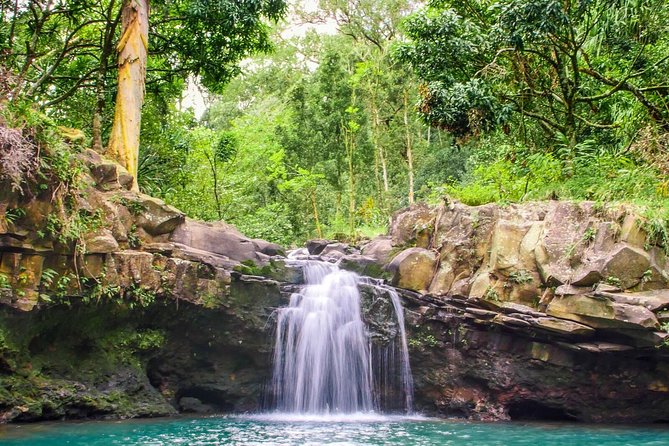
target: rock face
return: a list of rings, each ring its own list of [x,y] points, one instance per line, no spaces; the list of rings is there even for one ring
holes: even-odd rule
[[[666,323],[669,319],[669,272],[665,247],[652,246],[644,230],[643,220],[627,208],[602,209],[593,203],[548,202],[502,207],[494,205],[470,207],[455,203],[439,207],[417,205],[397,212],[392,220],[389,237],[380,237],[363,246],[361,251],[389,274],[393,284],[401,288],[407,311],[409,341],[419,409],[424,412],[486,420],[538,418],[600,422],[666,422],[669,417],[669,335]]]
[[[283,250],[277,245],[260,240],[251,240],[224,223],[208,224],[187,219],[180,211],[155,198],[129,191],[133,180],[121,167],[88,150],[78,156],[85,169],[80,182],[82,186],[71,199],[77,206],[68,212],[53,199],[54,192],[18,195],[3,187],[0,197],[0,291],[0,422],[72,418],[163,416],[181,411],[241,411],[258,409],[269,372],[270,345],[268,320],[273,310],[287,299],[276,280],[246,276],[236,270],[262,271],[272,276],[280,265],[270,259]]]
[[[584,322],[584,318],[597,326],[617,326],[646,331],[660,329],[654,313],[664,307],[663,299],[635,298],[635,294],[656,292],[663,296],[669,287],[669,273],[665,249],[649,246],[642,219],[630,209],[620,208],[604,209],[592,203],[546,202],[502,207],[495,205],[471,207],[455,203],[439,207],[417,205],[396,213],[391,224],[390,241],[385,237],[371,241],[367,246],[383,248],[384,255],[375,257],[377,264],[393,274],[393,283],[400,287],[437,296],[457,296],[498,302],[517,302],[571,320]],[[605,286],[610,286],[610,292],[597,292]],[[395,258],[388,259],[389,252],[395,252]]]
[[[67,202],[77,204],[70,212],[53,200],[54,189],[22,195],[0,187],[0,333],[0,422],[54,419],[164,416],[180,411],[201,413],[259,410],[270,373],[272,315],[276,307],[284,305],[303,280],[302,272],[281,260],[282,247],[246,237],[228,224],[195,222],[158,199],[128,191],[133,179],[119,166],[87,150],[78,157],[85,168],[81,189]],[[651,246],[642,221],[628,209],[602,209],[591,203],[549,202],[512,206],[414,206],[396,213],[388,236],[376,238],[359,248],[323,239],[308,243],[308,254],[366,275],[386,279],[399,288],[404,305],[418,411],[483,420],[540,418],[600,422],[669,422],[669,273],[665,247]],[[390,302],[367,283],[362,285],[363,315],[372,338],[373,350],[382,353],[398,332]]]
[[[652,331],[647,331],[648,341],[640,347],[639,335],[624,329],[596,329],[589,325],[550,316],[532,309],[501,306],[494,310],[484,301],[450,297],[435,298],[404,292],[406,303],[409,307],[410,353],[415,383],[418,408],[428,413],[464,417],[477,420],[529,419],[640,423],[649,422],[666,422],[669,409],[669,351],[651,345],[664,339],[651,340]]]

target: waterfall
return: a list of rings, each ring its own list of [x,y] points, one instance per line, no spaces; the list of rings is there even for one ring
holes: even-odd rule
[[[340,270],[337,265],[313,260],[292,260],[303,268],[305,283],[298,292],[292,295],[288,307],[277,309],[277,320],[272,385],[275,407],[279,412],[314,414],[372,412],[380,409],[379,398],[379,386],[388,384],[375,379],[374,368],[388,364],[374,364],[370,337],[363,321],[359,283],[372,284],[391,299],[398,327],[400,360],[399,371],[405,410],[411,412],[413,393],[402,306],[397,293],[391,288],[361,277],[351,272]]]
[[[399,364],[400,368],[400,373],[401,389],[404,395],[404,402],[406,410],[411,410],[413,406],[413,380],[409,360],[408,349],[404,319],[404,314],[398,293],[392,288],[387,286],[383,286],[390,296],[397,319],[400,335],[400,360]]]

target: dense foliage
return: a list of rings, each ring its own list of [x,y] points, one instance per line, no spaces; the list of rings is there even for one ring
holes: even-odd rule
[[[668,189],[667,170],[669,117],[669,14],[664,1],[593,0],[560,2],[551,0],[499,0],[495,1],[432,1],[429,7],[411,17],[405,24],[408,40],[396,48],[397,57],[408,62],[421,80],[419,109],[425,121],[449,131],[475,150],[465,183],[446,185],[442,190],[474,204],[488,201],[557,198],[641,201],[655,209],[666,208]]]
[[[129,0],[68,0],[46,1],[39,0],[17,1],[2,0],[0,4],[0,50],[4,70],[13,73],[10,97],[15,100],[25,98],[38,103],[50,114],[71,127],[90,129],[95,113],[100,122],[111,124],[111,102],[115,96],[116,80],[116,46],[120,38],[122,6]],[[180,96],[187,75],[198,75],[206,86],[216,90],[239,71],[236,63],[246,56],[270,49],[269,28],[264,19],[276,20],[285,12],[284,0],[265,0],[242,2],[231,0],[157,0],[151,2],[149,49],[150,54],[146,85],[147,93],[159,102],[170,103]],[[100,133],[105,133],[109,128],[101,128]],[[102,134],[93,137],[102,138]]]

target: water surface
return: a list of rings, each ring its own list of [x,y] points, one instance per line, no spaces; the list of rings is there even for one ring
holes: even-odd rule
[[[370,414],[361,416],[311,417],[304,419],[294,416],[229,416],[112,422],[50,423],[5,426],[0,429],[0,445],[29,445],[33,446],[76,445],[100,446],[105,445],[146,445],[157,446],[180,445],[419,445],[450,445],[505,446],[526,445],[567,446],[571,445],[588,446],[626,445],[633,446],[669,445],[669,429],[653,426],[631,427],[549,423],[473,423],[458,421],[384,416]]]

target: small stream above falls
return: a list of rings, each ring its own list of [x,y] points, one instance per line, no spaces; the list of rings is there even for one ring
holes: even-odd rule
[[[336,264],[310,259],[301,250],[291,253],[288,262],[303,271],[304,285],[291,295],[289,306],[276,310],[276,334],[273,359],[272,396],[274,409],[280,412],[298,414],[349,414],[365,412],[411,412],[413,403],[413,383],[409,361],[403,310],[399,297],[395,290],[374,279],[366,278],[339,268]],[[375,341],[366,324],[362,309],[361,286],[371,290],[377,299],[384,298],[388,300],[392,309],[392,336],[385,336],[382,342]]]

